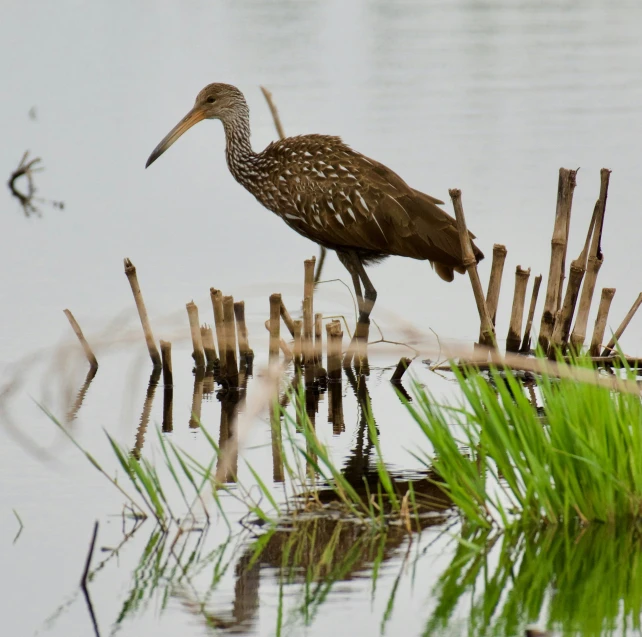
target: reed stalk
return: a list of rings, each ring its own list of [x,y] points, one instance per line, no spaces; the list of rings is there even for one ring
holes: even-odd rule
[[[602,346],[610,307],[616,290],[615,288],[603,288],[596,318],[589,352],[591,357],[598,357]]]
[[[223,296],[223,303],[226,347],[225,352],[227,376],[234,381],[234,385],[237,386],[238,380],[238,367],[236,354],[237,348],[235,319],[234,308],[234,301],[232,296]]]
[[[154,367],[160,368],[162,363],[160,354],[156,346],[146,309],[137,277],[136,269],[131,260],[125,257],[124,262],[125,272],[131,287],[137,309],[140,319],[149,353]]]
[[[225,343],[226,337],[223,304],[223,295],[221,291],[214,288],[210,288],[210,296],[212,303],[215,326],[219,355],[220,372],[223,377],[227,374],[225,350]]]
[[[343,334],[339,320],[334,320],[326,325],[327,339],[327,371],[329,380],[337,381],[341,379],[341,364],[342,344]]]
[[[626,328],[642,303],[642,293],[640,293],[634,302],[629,311],[617,329],[603,351],[601,356],[606,356],[612,353],[615,348],[616,344],[620,339]]]
[[[269,360],[270,364],[278,361],[280,341],[280,324],[282,301],[281,294],[275,293],[270,296],[270,317],[269,330],[270,334],[269,347]]]
[[[313,343],[314,321],[313,298],[315,282],[315,271],[316,257],[304,261],[304,284],[303,307],[303,360],[306,365],[313,362],[314,352]]]
[[[323,343],[322,336],[323,326],[322,321],[323,315],[320,313],[316,313],[314,316],[315,336],[314,345],[315,359],[315,363],[318,367],[322,365],[322,353]]]
[[[493,256],[486,298],[486,303],[491,320],[494,326],[496,326],[496,316],[501,287],[502,278],[505,261],[507,254],[507,250],[505,246],[501,244],[494,244],[493,249]],[[479,339],[481,342],[481,331]]]
[[[90,365],[91,369],[96,370],[98,369],[98,362],[79,325],[75,318],[69,309],[65,309],[64,312],[70,324],[82,347],[86,357]]]
[[[249,344],[249,340],[245,317],[245,306],[244,301],[239,301],[234,303],[234,313],[236,321],[239,345],[239,355],[245,358],[253,358],[254,354]]]
[[[542,315],[538,340],[543,350],[547,352],[554,327],[556,313],[559,308],[561,294],[560,290],[564,275],[564,267],[573,196],[574,189],[576,185],[576,170],[560,168],[559,172],[557,201],[554,228],[551,243],[551,256],[544,310]]]
[[[481,323],[481,334],[480,343],[485,346],[491,347],[495,347],[495,335],[492,321],[487,307],[485,298],[477,270],[477,264],[472,247],[471,242],[470,235],[467,229],[461,196],[461,191],[458,189],[450,189],[449,192],[454,207],[461,247],[462,255],[462,263],[468,272],[473,290]]]
[[[189,321],[192,344],[193,348],[192,357],[195,363],[195,367],[198,369],[205,368],[205,358],[200,328],[200,324],[197,305],[196,306],[192,300],[186,306]]]
[[[300,368],[302,361],[302,354],[303,350],[302,343],[302,332],[303,320],[294,320],[294,359],[295,367]]]
[[[591,240],[595,234],[596,222],[599,216],[600,202],[598,201],[595,206],[587,234],[584,246],[578,258],[571,263],[568,282],[564,302],[555,323],[548,353],[550,359],[554,359],[559,351],[565,351],[568,344],[572,321],[583,278],[586,272],[587,262]]]
[[[526,325],[524,332],[524,335],[520,349],[520,353],[528,353],[531,348],[531,333],[537,301],[542,280],[542,274],[535,277],[534,282]]]
[[[399,383],[412,361],[412,359],[406,357],[402,357],[399,361],[390,379],[390,382],[395,383]]]
[[[171,346],[171,342],[161,340],[160,344],[162,359],[162,364],[163,382],[165,387],[173,386],[173,372],[172,365]]]
[[[207,364],[207,367],[212,368],[219,362],[219,359],[216,350],[212,328],[208,325],[202,325],[200,328],[202,342]]]
[[[577,352],[585,342],[589,313],[598,275],[604,259],[601,247],[601,243],[611,170],[604,168],[600,172],[600,194],[596,204],[597,214],[595,220],[587,266],[582,289],[577,316],[571,337],[571,344]]]
[[[521,342],[521,334],[526,293],[527,286],[531,271],[530,268],[526,270],[517,265],[515,273],[515,284],[511,315],[506,344],[506,350],[510,352],[518,352]]]
[[[314,321],[312,311],[312,297],[305,297],[303,301],[302,341],[302,362],[309,366],[314,363],[314,352],[313,341]]]
[[[284,304],[281,300],[280,313],[281,317],[289,332],[292,337],[294,337],[294,322],[292,318]]]

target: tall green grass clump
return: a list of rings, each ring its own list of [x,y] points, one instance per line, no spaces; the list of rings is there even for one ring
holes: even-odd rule
[[[572,521],[613,523],[617,520],[640,518],[642,507],[642,404],[639,395],[616,392],[602,385],[543,376],[535,381],[544,408],[538,409],[527,397],[522,383],[511,370],[492,370],[488,377],[471,370],[465,373],[455,372],[463,394],[459,405],[437,405],[423,388],[415,386],[416,404],[408,404],[409,410],[432,445],[433,451],[420,457],[445,481],[444,489],[467,517],[477,524],[488,527],[497,522],[507,526],[517,519],[527,522],[566,524]],[[634,373],[628,368],[625,374],[634,379]],[[591,363],[581,360],[577,363],[584,366]]]

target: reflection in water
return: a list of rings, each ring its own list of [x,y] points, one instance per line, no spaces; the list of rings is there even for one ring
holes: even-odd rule
[[[83,383],[77,394],[76,399],[67,414],[66,421],[69,424],[76,419],[78,413],[82,405],[89,388],[97,372],[98,368],[96,367],[90,367]]]
[[[150,377],[143,407],[140,420],[136,434],[134,447],[132,450],[132,454],[136,459],[140,459],[142,450],[144,443],[151,412],[155,391],[160,379],[161,371],[161,367],[154,367]]]
[[[450,565],[440,577],[433,591],[438,605],[426,625],[424,634],[440,634],[448,627],[457,606],[462,604],[469,608],[470,634],[516,635],[529,623],[544,623],[548,629],[568,635],[618,635],[627,633],[627,628],[638,634],[642,626],[642,538],[635,527],[594,524],[586,528],[564,529],[549,527],[531,529],[524,533],[511,532],[492,536],[490,531],[464,531],[464,540],[480,546],[477,552],[464,543],[458,545]]]
[[[195,429],[200,427],[201,417],[201,412],[204,389],[205,370],[202,368],[195,368],[194,373],[194,385],[189,422],[189,429]]]

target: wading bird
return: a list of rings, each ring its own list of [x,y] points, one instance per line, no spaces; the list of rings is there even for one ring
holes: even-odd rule
[[[461,248],[455,220],[438,206],[443,202],[412,188],[389,168],[353,150],[338,137],[314,134],[290,137],[272,143],[256,154],[251,148],[249,110],[242,92],[229,84],[216,83],[206,86],[197,96],[194,106],[157,146],[147,160],[147,168],[192,126],[204,119],[220,119],[223,125],[226,138],[226,160],[231,173],[260,203],[283,219],[292,229],[316,243],[335,251],[351,276],[358,302],[359,318],[355,338],[367,338],[369,316],[378,294],[363,267],[392,255],[430,261],[437,274],[445,281],[452,281],[456,272],[464,273]],[[483,258],[482,251],[472,245],[477,261]]]

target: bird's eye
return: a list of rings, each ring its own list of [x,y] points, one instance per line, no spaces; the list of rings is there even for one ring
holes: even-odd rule
[[[211,104],[215,102],[215,98],[210,96],[211,97],[208,97],[206,101]]]

